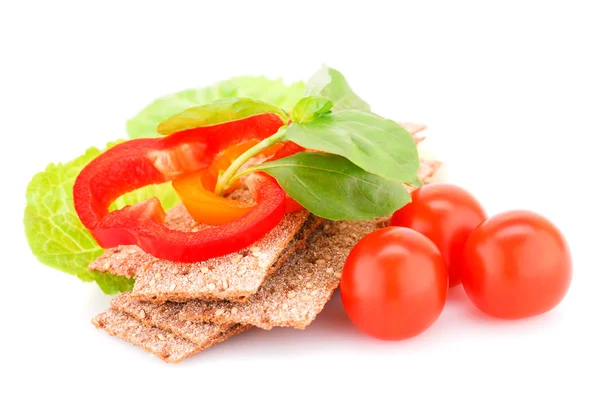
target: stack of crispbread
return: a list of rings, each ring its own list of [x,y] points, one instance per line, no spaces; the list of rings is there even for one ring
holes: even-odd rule
[[[122,246],[108,250],[89,267],[94,270],[135,278],[133,291],[116,296],[111,302],[111,308],[97,316],[92,321],[96,327],[151,352],[167,362],[175,363],[246,330],[252,327],[267,329],[275,327],[292,327],[304,330],[321,311],[339,284],[343,266],[349,252],[360,239],[387,222],[386,218],[369,221],[326,221],[305,211],[299,211],[285,216],[278,226],[262,239],[245,249],[231,254],[197,263],[178,263],[155,258],[135,246]],[[186,231],[201,230],[181,204],[168,212],[165,224],[171,228]],[[439,162],[421,160],[419,176],[426,183],[440,167]],[[414,135],[425,127],[420,125],[406,124],[407,129]],[[422,139],[415,137],[416,143]]]

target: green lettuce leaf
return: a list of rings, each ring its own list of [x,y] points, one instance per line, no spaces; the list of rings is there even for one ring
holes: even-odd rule
[[[73,275],[86,282],[96,282],[104,293],[111,294],[131,290],[134,280],[108,274],[102,274],[88,269],[88,265],[103,253],[103,249],[97,244],[89,232],[81,223],[74,209],[72,190],[75,179],[83,167],[102,152],[96,148],[90,148],[81,156],[64,164],[51,164],[42,172],[35,175],[27,187],[24,219],[25,233],[32,252],[42,263],[63,272]],[[115,201],[113,208],[120,208],[128,204],[133,204],[150,197],[157,196],[165,208],[173,207],[178,201],[176,194],[169,184],[147,186],[125,195]]]
[[[333,111],[348,110],[355,110],[370,111],[370,106],[357,95],[353,92],[344,76],[338,70],[324,66],[318,71],[308,80],[306,90],[306,96],[322,96],[327,97],[334,102]]]
[[[167,135],[184,130],[205,126],[214,125],[246,118],[254,115],[265,114],[274,114],[279,116],[285,124],[289,121],[289,117],[287,113],[278,107],[256,100],[245,98],[238,98],[234,97],[217,100],[211,103],[196,107],[190,108],[165,120],[158,125],[157,132],[162,135]]]
[[[348,160],[340,156],[331,154],[307,152],[301,152],[294,155],[270,162],[254,166],[243,172],[263,171],[275,178],[286,193],[311,212],[323,218],[334,220],[366,220],[389,215],[410,202],[410,196],[401,182],[390,181],[365,171]]]
[[[136,116],[127,122],[127,131],[130,138],[149,137],[157,136],[157,127],[161,122],[174,115],[193,107],[204,105],[223,98],[244,97],[262,101],[285,110],[290,110],[303,96],[306,85],[302,82],[296,82],[286,86],[281,79],[273,80],[263,77],[237,77],[232,79],[220,82],[205,88],[187,90],[159,98],[145,108]]]
[[[156,185],[149,185],[141,188],[129,193],[124,194],[114,201],[109,208],[110,211],[123,208],[128,205],[133,205],[141,202],[144,200],[154,197],[159,198],[163,207],[166,211],[168,210],[180,202],[180,200],[176,192],[172,187],[170,182]]]

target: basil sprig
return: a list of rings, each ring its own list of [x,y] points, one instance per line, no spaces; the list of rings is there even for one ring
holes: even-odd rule
[[[291,109],[291,117],[280,108],[248,99],[233,98],[188,110],[159,125],[161,133],[171,133],[181,129],[217,123],[263,113],[277,114],[286,124],[291,118],[291,123],[282,127],[277,133],[254,146],[241,155],[218,179],[215,191],[221,194],[241,175],[257,171],[262,171],[274,177],[289,196],[316,215],[333,220],[363,220],[389,215],[409,202],[410,197],[404,185],[418,186],[420,182],[417,177],[419,162],[417,148],[409,132],[396,122],[381,117],[371,112],[368,104],[352,91],[343,75],[338,71],[324,66],[307,82],[305,96]],[[247,160],[276,143],[291,141],[310,150],[271,162],[260,164],[238,173]]]

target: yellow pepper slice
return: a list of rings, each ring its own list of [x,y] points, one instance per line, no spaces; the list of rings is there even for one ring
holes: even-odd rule
[[[209,225],[222,225],[240,218],[253,207],[241,201],[229,199],[215,194],[214,190],[217,180],[220,171],[226,170],[233,161],[259,141],[250,140],[228,148],[218,155],[210,166],[206,169],[174,179],[172,185],[189,213],[197,222]],[[262,152],[260,156],[267,157],[271,156],[282,146],[276,145]],[[228,190],[226,194],[232,192],[242,184],[237,180]]]

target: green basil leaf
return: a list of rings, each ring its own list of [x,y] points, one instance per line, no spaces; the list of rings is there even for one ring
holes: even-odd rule
[[[320,96],[310,96],[302,99],[295,105],[291,113],[292,121],[299,123],[307,123],[318,117],[331,113],[331,109],[333,106],[333,102],[328,98]]]
[[[265,114],[274,114],[279,116],[285,124],[289,121],[289,117],[286,112],[275,106],[256,100],[245,98],[225,98],[213,102],[209,104],[187,109],[181,113],[175,115],[160,123],[157,127],[157,132],[163,135],[167,135],[184,130],[223,123],[246,118],[254,115]]]
[[[307,81],[306,96],[322,96],[330,98],[334,104],[333,111],[345,110],[357,110],[370,111],[370,106],[357,95],[353,92],[344,76],[338,70],[324,66]]]
[[[333,220],[366,220],[389,215],[410,202],[410,196],[402,183],[385,179],[367,172],[343,157],[331,154],[307,152],[302,152],[291,156],[249,168],[247,172],[261,170],[275,178],[288,195],[313,213],[321,217]]]
[[[345,157],[363,169],[369,172],[391,180],[406,182],[412,182],[417,178],[418,164],[418,155],[417,148],[409,132],[396,122],[388,120],[368,112],[353,110],[347,110],[322,116],[304,124],[293,123],[287,127],[285,138],[306,148],[319,150]]]
[[[158,124],[170,117],[193,107],[207,104],[219,99],[237,97],[244,97],[259,100],[289,111],[303,96],[306,85],[302,82],[296,82],[286,86],[281,79],[273,80],[262,77],[243,76],[220,82],[205,88],[187,90],[161,97],[150,104],[134,117],[127,122],[127,130],[129,138],[156,137]]]

